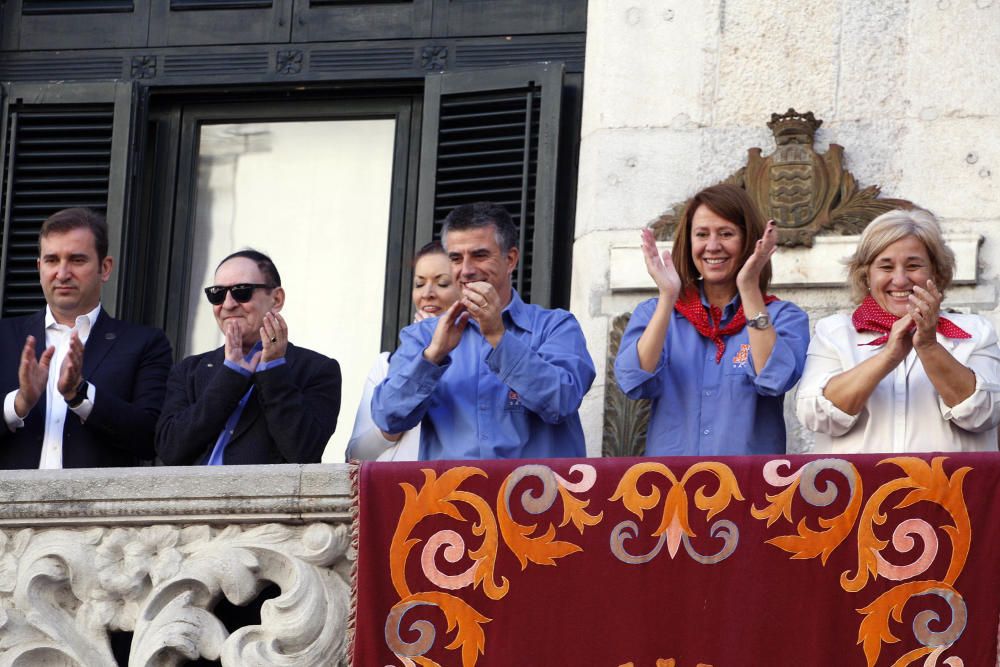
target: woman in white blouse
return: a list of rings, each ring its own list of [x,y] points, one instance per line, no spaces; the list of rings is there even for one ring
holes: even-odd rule
[[[376,360],[367,377],[361,401],[358,408],[352,433],[347,447],[346,460],[413,461],[418,459],[420,439],[420,425],[404,433],[385,435],[372,421],[370,405],[374,388],[386,378],[389,365],[389,352],[382,352]],[[414,272],[412,298],[415,309],[415,322],[438,316],[449,308],[461,295],[461,287],[454,278],[448,256],[440,243],[434,240],[418,250],[414,262]]]
[[[809,347],[804,373],[799,386],[796,409],[800,422],[817,433],[815,451],[839,453],[953,451],[997,450],[997,425],[1000,421],[1000,351],[994,326],[982,316],[941,312],[942,295],[951,283],[955,261],[953,252],[945,245],[936,219],[927,210],[895,210],[878,217],[865,229],[855,253],[848,261],[848,283],[859,306],[852,314],[838,314],[819,320]]]

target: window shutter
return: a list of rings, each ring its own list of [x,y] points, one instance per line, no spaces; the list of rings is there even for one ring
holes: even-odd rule
[[[431,75],[426,79],[417,224],[417,245],[439,237],[443,219],[455,206],[486,200],[501,204],[509,211],[519,229],[521,257],[514,284],[525,301],[548,307],[552,305],[552,271],[557,159],[562,88],[564,68],[561,63],[542,63],[530,66]]]
[[[118,262],[125,211],[125,166],[130,135],[133,88],[130,84],[63,84],[59,86],[6,84],[3,104],[3,188],[0,197],[0,217],[3,221],[0,297],[0,314],[5,317],[29,314],[45,306],[45,300],[39,285],[37,266],[37,239],[42,222],[53,212],[67,207],[84,206],[103,212],[109,221],[109,252]],[[113,274],[112,282],[104,290],[102,303],[114,313],[117,282]]]

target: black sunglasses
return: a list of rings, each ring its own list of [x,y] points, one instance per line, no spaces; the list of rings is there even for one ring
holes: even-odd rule
[[[245,303],[251,300],[254,290],[258,288],[271,289],[271,285],[263,284],[240,283],[235,285],[227,286],[218,285],[206,287],[204,290],[208,300],[213,306],[220,305],[225,301],[227,292],[231,293],[234,300],[239,303]]]

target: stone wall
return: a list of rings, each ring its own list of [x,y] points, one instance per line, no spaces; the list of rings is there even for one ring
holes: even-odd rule
[[[815,139],[819,153],[831,142],[845,146],[846,166],[862,185],[881,185],[883,196],[909,199],[937,213],[948,235],[982,236],[983,242],[971,258],[978,270],[974,284],[956,287],[948,293],[947,306],[984,314],[1000,325],[1000,0],[917,0],[909,2],[853,0],[792,4],[775,0],[718,0],[695,3],[660,0],[590,0],[574,261],[572,309],[583,325],[599,373],[582,411],[590,455],[600,454],[608,331],[611,320],[654,292],[611,289],[612,248],[638,243],[638,230],[703,187],[722,180],[745,164],[747,148],[758,146],[768,155],[775,147],[766,123],[772,112],[811,111],[824,122]],[[828,287],[782,288],[778,294],[803,306],[814,320],[850,305],[842,289]],[[791,424],[791,450],[809,450],[809,438]]]
[[[164,667],[202,656],[230,667],[289,665],[323,667],[345,664],[352,555],[350,534],[350,482],[347,466],[253,466],[0,472],[0,664],[15,667],[54,665],[73,667],[114,667],[122,656],[122,644],[132,667]],[[214,612],[222,599],[240,607],[255,600],[269,583],[281,590],[259,608],[262,622],[228,631]],[[109,640],[115,633],[117,653]]]

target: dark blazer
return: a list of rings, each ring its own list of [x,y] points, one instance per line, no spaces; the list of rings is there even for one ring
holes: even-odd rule
[[[166,400],[157,426],[156,447],[160,459],[167,465],[203,464],[207,461],[226,423],[252,384],[254,388],[222,456],[225,464],[310,463],[319,462],[326,444],[335,429],[340,406],[341,374],[338,362],[316,352],[289,344],[285,355],[286,363],[248,377],[224,365],[224,348],[189,357],[175,365],[169,376]]]
[[[84,424],[72,411],[67,410],[63,433],[63,464],[64,468],[134,466],[142,459],[152,459],[155,425],[164,397],[166,381],[172,359],[171,345],[162,331],[114,319],[102,309],[85,345],[83,377],[95,387],[94,408]],[[44,310],[26,317],[0,319],[0,398],[19,387],[18,370],[22,349],[29,334],[36,338],[36,353],[39,358],[45,349]],[[46,397],[44,393],[26,418],[24,426],[12,434],[5,424],[0,424],[0,469],[38,468],[45,426]]]

